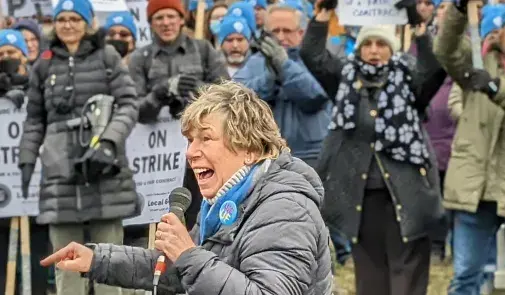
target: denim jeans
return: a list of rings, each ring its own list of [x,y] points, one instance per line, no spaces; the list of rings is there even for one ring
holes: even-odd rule
[[[454,276],[449,286],[448,295],[480,295],[480,287],[484,279],[484,267],[491,261],[496,260],[496,245],[495,240],[497,230],[505,220],[497,215],[497,206],[495,202],[481,202],[476,213],[472,213],[463,211],[454,211],[453,246],[454,272]]]

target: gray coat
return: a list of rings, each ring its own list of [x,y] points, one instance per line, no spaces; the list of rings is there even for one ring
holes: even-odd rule
[[[158,99],[152,92],[153,86],[162,81],[178,74],[182,74],[191,75],[201,82],[206,83],[216,83],[223,79],[229,78],[224,61],[208,41],[193,39],[182,33],[177,40],[169,46],[161,46],[155,38],[152,43],[133,52],[130,58],[129,69],[131,75],[135,83],[140,102],[139,109],[139,123],[150,123],[155,122],[161,109],[165,104],[162,100]]]
[[[273,162],[266,161],[258,170],[259,174],[253,190],[239,209],[239,217],[233,225],[221,227],[217,233],[205,241],[203,245],[184,252],[162,277],[158,289],[159,294],[170,294],[174,292],[186,292],[191,295],[208,294],[234,295],[239,294],[325,295],[331,293],[332,277],[330,267],[331,260],[328,243],[328,234],[319,211],[324,192],[320,180],[314,170],[300,160],[285,153]],[[94,245],[94,257],[91,270],[86,276],[100,283],[130,288],[152,290],[153,271],[159,251],[106,244]],[[191,233],[197,246],[199,227],[197,224]]]
[[[135,86],[115,49],[109,45],[105,47],[98,34],[84,38],[77,52],[72,56],[58,40],[53,41],[50,51],[45,52],[35,65],[29,82],[27,114],[20,146],[20,166],[24,164],[34,164],[39,154],[39,148],[43,145],[41,154],[42,172],[38,222],[46,224],[81,222],[90,220],[124,218],[138,214],[137,198],[135,187],[125,154],[125,141],[136,123],[138,113]],[[82,109],[88,98],[96,94],[108,94],[114,96],[116,108],[111,119],[101,138],[113,142],[117,151],[117,158],[122,169],[116,176],[102,179],[96,183],[86,184],[84,179],[77,174],[74,168],[74,161],[82,155],[86,149],[80,145],[79,130],[66,128],[65,121],[74,118],[80,117]],[[82,135],[84,140],[91,138],[90,130],[85,129]],[[63,110],[66,103],[68,110]]]

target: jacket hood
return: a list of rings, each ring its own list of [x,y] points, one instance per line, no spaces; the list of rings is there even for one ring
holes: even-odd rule
[[[324,196],[324,189],[321,181],[314,169],[300,159],[294,157],[288,152],[283,152],[277,159],[271,162],[266,172],[258,180],[257,186],[260,186],[260,190],[259,199],[255,202],[261,202],[269,197],[278,193],[298,193],[303,195],[314,202],[319,208],[322,205]]]

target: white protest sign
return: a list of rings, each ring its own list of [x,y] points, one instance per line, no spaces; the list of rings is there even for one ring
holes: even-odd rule
[[[95,12],[107,12],[122,11],[126,11],[127,7],[124,1],[125,0],[90,0],[91,3]],[[52,2],[53,7],[54,7],[58,4],[58,0],[51,0]]]
[[[32,177],[29,192],[29,198],[25,200],[22,196],[21,183],[21,175],[18,167],[19,155],[19,144],[23,130],[22,127],[26,116],[26,112],[25,108],[18,110],[10,101],[0,98],[0,198],[0,218],[18,216],[34,216],[38,215],[38,201],[40,177],[40,164],[38,161]]]
[[[338,0],[338,9],[339,23],[343,25],[370,26],[368,25],[402,25],[407,24],[408,21],[405,9],[398,10],[394,6],[399,0]]]
[[[37,15],[37,11],[36,6],[39,6],[41,11],[42,15],[46,16],[48,15],[52,15],[52,9],[51,0],[5,0],[1,0],[2,10],[4,15],[8,15],[17,18],[22,18],[26,17],[30,18]]]
[[[136,190],[142,204],[142,212],[140,216],[124,220],[123,225],[155,223],[160,221],[162,215],[168,213],[169,205],[169,195],[172,190],[182,186],[186,167],[185,153],[187,148],[187,140],[182,136],[180,122],[178,121],[169,120],[162,122],[147,125],[137,124],[127,141],[127,156],[130,163],[130,167],[134,173],[134,178],[136,185]]]
[[[147,0],[126,0],[126,4],[134,17],[137,28],[137,36],[136,47],[139,48],[144,46],[150,44],[152,40],[151,38],[150,27],[147,18],[146,8],[147,8]]]

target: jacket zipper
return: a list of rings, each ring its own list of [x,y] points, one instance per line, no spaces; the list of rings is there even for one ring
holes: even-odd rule
[[[74,59],[71,55],[68,60],[69,64],[69,67],[70,71],[69,75],[72,80],[73,91],[75,91],[74,67]],[[82,205],[81,190],[79,185],[76,185],[77,211],[81,211],[82,207]],[[72,129],[73,140],[73,144],[79,144],[79,140],[78,140],[76,132]],[[72,115],[72,119],[75,119],[76,117],[73,111],[73,109],[71,113]],[[75,96],[75,92],[71,95],[71,99],[75,99],[74,94]],[[86,182],[87,184],[87,179]]]

